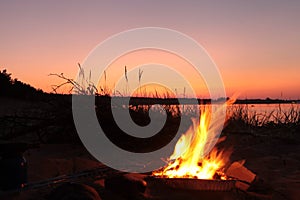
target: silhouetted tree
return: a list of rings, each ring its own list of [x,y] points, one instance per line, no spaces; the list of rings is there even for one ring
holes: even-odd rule
[[[5,68],[2,72],[0,69],[0,96],[6,96],[10,90],[12,85],[11,74],[7,73],[7,71]]]
[[[39,89],[38,90],[28,84],[22,82],[17,79],[13,79],[12,80],[10,72],[9,74],[5,68],[4,70],[0,71],[0,97],[2,96],[10,97],[23,98],[27,98],[34,95],[39,93],[43,93],[43,91]]]

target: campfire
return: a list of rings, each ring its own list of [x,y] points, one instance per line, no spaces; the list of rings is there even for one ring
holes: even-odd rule
[[[233,186],[246,191],[257,176],[244,166],[245,161],[230,162],[230,157],[232,153],[232,149],[218,149],[217,147],[213,147],[211,151],[207,152],[212,144],[223,142],[226,138],[222,137],[218,139],[218,134],[216,128],[221,125],[210,126],[212,114],[211,109],[206,109],[200,115],[199,119],[192,119],[192,126],[187,131],[187,132],[180,137],[175,146],[173,154],[167,159],[166,166],[153,172],[152,177],[156,179],[162,179],[159,181],[167,182],[171,181],[173,185],[175,182],[188,183],[198,182],[196,183],[203,186],[197,186],[197,189],[209,189],[208,185],[212,185],[214,189],[230,190]],[[223,106],[233,105],[234,100],[228,100]]]
[[[231,105],[234,101],[230,100],[217,109],[213,110],[212,105],[205,108],[198,119],[192,119],[192,125],[178,140],[175,146],[172,154],[166,161],[165,166],[152,172],[151,175],[143,174],[130,173],[120,176],[105,179],[105,188],[115,192],[121,194],[129,199],[133,199],[140,195],[146,198],[163,200],[170,199],[176,200],[187,199],[222,199],[226,200],[231,199],[241,199],[245,195],[257,195],[248,193],[248,189],[253,190],[259,182],[258,177],[244,166],[245,161],[231,161],[230,157],[233,151],[230,147],[225,148],[227,145],[216,145],[224,141],[225,137],[219,137],[220,130],[222,130],[224,121],[221,117],[224,112],[224,106]],[[240,195],[239,191],[244,191]],[[224,148],[219,147],[224,146]]]
[[[193,119],[193,124],[186,133],[182,135],[176,144],[174,151],[167,161],[167,165],[161,169],[153,172],[153,176],[157,177],[168,178],[182,178],[205,179],[207,180],[212,179],[216,179],[227,180],[229,179],[226,175],[224,171],[226,165],[228,165],[230,156],[232,151],[228,149],[229,150],[220,150],[215,147],[211,150],[209,154],[205,155],[205,149],[211,141],[209,140],[216,139],[209,136],[210,132],[215,130],[209,130],[210,118],[211,118],[210,111],[204,111],[201,115],[199,120]],[[219,142],[224,140],[224,138],[220,138]]]

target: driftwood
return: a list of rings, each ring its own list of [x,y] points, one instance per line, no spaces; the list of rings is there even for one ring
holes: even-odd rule
[[[246,196],[250,197],[254,199],[272,199],[272,190],[271,186],[264,182],[264,180],[260,178],[254,173],[248,169],[244,166],[245,161],[238,161],[240,162],[235,162],[231,164],[231,166],[227,169],[226,174],[226,175],[237,180],[235,187],[244,192]]]
[[[239,161],[241,162],[233,162],[227,170],[226,173],[226,175],[230,177],[239,180],[236,182],[236,186],[237,188],[245,191],[249,189],[250,186],[254,181],[256,177],[256,175],[244,166],[244,161]]]

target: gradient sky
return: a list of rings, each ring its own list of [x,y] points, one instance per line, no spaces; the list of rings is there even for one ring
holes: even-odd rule
[[[170,28],[184,33],[192,37],[205,48],[220,69],[229,96],[235,92],[240,92],[240,98],[275,98],[300,99],[300,1],[265,0],[239,1],[179,1],[175,0],[165,1],[147,0],[123,1],[95,1],[74,0],[70,1],[9,0],[5,1],[0,0],[0,69],[6,68],[15,77],[36,87],[47,91],[51,91],[51,84],[56,84],[60,82],[57,78],[49,77],[49,73],[63,73],[69,77],[75,77],[78,71],[77,63],[82,62],[93,48],[102,41],[113,34],[133,28],[152,26]]]

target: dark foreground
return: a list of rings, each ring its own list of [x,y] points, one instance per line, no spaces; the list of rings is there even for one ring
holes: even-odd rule
[[[73,120],[67,117],[59,118],[59,116],[69,116],[70,113],[65,110],[64,103],[54,109],[50,104],[42,102],[35,103],[2,99],[1,102],[1,120],[3,120],[1,126],[7,125],[5,131],[1,133],[6,137],[1,137],[1,143],[16,142],[39,143],[39,148],[29,149],[24,154],[28,164],[28,182],[34,182],[48,179],[67,174],[75,174],[81,171],[103,166],[100,162],[96,161],[86,150],[74,135],[74,127],[65,125]],[[231,161],[246,160],[245,166],[257,175],[262,181],[260,186],[252,193],[248,193],[236,191],[228,198],[243,199],[297,199],[300,195],[300,136],[298,127],[293,127],[258,129],[252,129],[234,125],[225,128],[223,135],[228,136],[222,147],[233,147],[234,151],[231,157]],[[121,191],[106,187],[104,179],[100,177],[94,176],[82,180],[82,182],[90,186],[91,193],[95,192],[103,199],[147,199],[160,199],[149,191],[130,198]],[[60,184],[54,184],[38,189],[34,189],[26,191],[9,193],[0,192],[0,199],[58,199],[58,196],[50,196],[51,192],[55,191]],[[62,196],[67,193],[71,196],[77,189],[65,187],[63,190],[56,193]],[[199,198],[210,199],[215,199],[208,193],[201,193]],[[168,193],[174,200],[179,191],[169,191]],[[26,124],[22,116],[31,119],[31,125]],[[227,198],[225,194],[215,198]],[[12,135],[8,135],[9,130],[13,130]],[[15,119],[12,122],[4,119]],[[120,183],[120,189],[124,186]],[[70,199],[76,199],[73,195]],[[12,124],[16,127],[7,126]],[[184,195],[179,197],[184,199]]]

